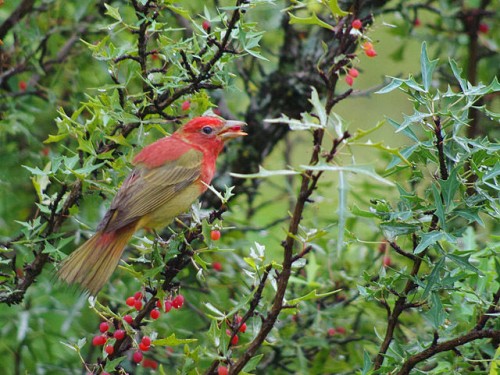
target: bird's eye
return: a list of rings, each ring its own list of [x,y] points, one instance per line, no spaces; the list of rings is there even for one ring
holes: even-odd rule
[[[205,134],[207,134],[207,135],[212,133],[213,132],[213,128],[209,126],[206,126],[202,128],[202,132]]]

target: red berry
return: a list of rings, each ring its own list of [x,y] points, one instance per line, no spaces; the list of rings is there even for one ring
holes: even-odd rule
[[[345,82],[350,86],[352,86],[354,82],[354,80],[352,76],[348,75],[346,75],[345,78]]]
[[[143,359],[143,353],[140,351],[136,351],[135,353],[134,351],[133,357],[133,361],[136,363],[140,363]]]
[[[362,46],[363,51],[364,50],[373,49],[373,44],[370,42],[364,42]]]
[[[142,300],[143,296],[142,292],[136,292],[134,295],[134,299],[137,300]]]
[[[215,271],[221,272],[223,268],[221,263],[219,262],[214,262],[212,265],[212,266]]]
[[[143,304],[142,301],[143,300],[135,300],[134,306],[136,310],[140,310],[141,309]]]
[[[391,258],[387,255],[383,257],[383,265],[384,267],[388,267],[390,266],[392,262],[391,263]]]
[[[100,336],[95,336],[92,341],[92,345],[97,346],[101,346],[105,344],[106,342],[106,337],[99,335]]]
[[[128,324],[132,324],[133,320],[132,316],[127,314],[128,315],[126,315],[123,317],[124,321],[128,323]]]
[[[184,111],[186,111],[190,109],[190,101],[187,100],[185,101],[181,104],[181,109]]]
[[[99,328],[100,332],[102,332],[103,333],[108,331],[109,329],[109,324],[106,322],[101,322]]]
[[[355,68],[350,68],[348,72],[348,75],[354,78],[357,78],[359,75],[359,71]]]
[[[489,25],[485,23],[480,23],[478,28],[479,32],[484,33],[488,33],[490,28],[489,29]]]
[[[328,335],[331,336],[335,335],[338,332],[334,329],[336,328],[329,328],[327,331]]]
[[[336,329],[337,333],[342,334],[342,335],[346,333],[346,329],[343,327],[337,327]]]
[[[131,307],[135,305],[136,300],[133,296],[126,298],[126,304]]]
[[[209,21],[205,20],[202,23],[202,28],[206,31],[208,31],[210,29],[211,25]]]
[[[156,303],[156,307],[160,309],[162,308],[162,302],[161,300],[157,300]]]
[[[245,323],[244,323],[240,326],[239,331],[239,332],[244,333],[245,333],[247,328],[247,324]]]
[[[149,350],[150,348],[151,347],[144,344],[142,342],[140,343],[139,344],[139,349],[144,352]]]
[[[154,60],[158,60],[159,58],[158,54],[159,53],[155,52],[151,54],[151,59]]]
[[[21,80],[18,85],[20,90],[23,91],[25,91],[27,88],[27,83],[25,81]]]
[[[160,311],[157,309],[153,309],[150,313],[150,317],[155,320],[159,318],[160,314]]]
[[[124,338],[125,336],[125,331],[120,329],[115,331],[113,336],[114,336],[115,339],[120,340]]]
[[[151,345],[151,341],[150,337],[146,336],[145,336],[141,339],[141,343],[148,347]]]
[[[417,27],[421,25],[421,22],[419,18],[415,18],[414,22],[413,23],[414,26]]]
[[[152,368],[150,369],[156,370],[158,367],[158,362],[155,361],[151,359],[145,358],[142,363],[142,366],[145,368]]]
[[[109,355],[113,354],[114,350],[114,349],[113,345],[107,345],[105,348],[105,352]]]
[[[173,305],[171,300],[166,300],[164,306],[165,312],[167,312],[167,313],[172,309]]]
[[[221,237],[221,232],[218,230],[213,230],[210,232],[210,236],[213,241],[216,241],[220,239]]]
[[[177,309],[181,308],[183,306],[185,299],[183,296],[184,295],[179,294],[174,298],[172,302],[172,306]]]
[[[228,368],[224,366],[219,366],[218,369],[218,375],[227,375],[228,373]]]
[[[373,49],[369,49],[365,50],[365,52],[366,56],[370,57],[374,57],[378,55],[377,54],[375,50]]]
[[[353,20],[351,24],[352,28],[357,29],[357,30],[361,29],[362,25],[362,21],[358,19],[354,19],[356,20]]]
[[[238,335],[235,335],[231,340],[231,345],[236,346],[238,343],[239,339]]]

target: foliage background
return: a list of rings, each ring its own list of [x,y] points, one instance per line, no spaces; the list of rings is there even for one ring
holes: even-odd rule
[[[239,361],[259,337],[271,309],[283,264],[283,242],[293,238],[291,250],[298,258],[286,283],[288,306],[281,306],[264,345],[256,345],[255,373],[409,373],[496,373],[499,338],[498,190],[495,186],[498,176],[498,81],[498,4],[487,1],[433,1],[427,2],[369,1],[339,2],[340,8],[353,12],[342,17],[330,12],[326,2],[232,1],[148,2],[38,1],[22,0],[4,2],[0,8],[0,96],[0,151],[1,321],[0,356],[6,373],[55,374],[110,370],[141,374],[154,371],[130,362],[131,351],[122,346],[121,370],[90,342],[103,318],[118,324],[126,311],[125,298],[148,285],[156,288],[146,301],[180,291],[186,298],[186,307],[129,329],[132,347],[143,333],[159,340],[171,336],[198,341],[159,341],[146,356],[160,364],[159,373],[211,373],[220,365]],[[250,134],[242,143],[230,145],[221,159],[215,187],[222,192],[225,185],[236,185],[223,218],[201,224],[206,240],[195,238],[179,224],[161,234],[171,242],[162,250],[149,235],[139,232],[126,257],[130,265],[119,269],[93,306],[85,297],[55,282],[54,276],[59,260],[93,231],[123,177],[136,150],[210,108],[218,108],[224,117],[247,120]],[[440,116],[447,118],[445,167],[458,177],[445,214],[435,214],[445,190],[441,159],[430,116],[413,121],[406,131],[396,132],[389,119],[400,124],[414,113],[419,91],[410,79],[397,90],[373,94],[388,83],[387,75],[404,79],[412,75],[419,84],[435,58],[440,58],[429,92],[446,92],[448,83],[456,93],[460,87],[447,60],[451,58],[464,68],[463,77],[478,87],[477,94],[460,95],[487,109],[463,110],[465,103]],[[330,111],[329,94],[337,100],[329,117],[357,140],[340,142],[331,166],[370,165],[371,174],[355,173],[323,173],[303,212],[293,215],[301,189],[301,176],[280,174],[262,179],[236,179],[227,172],[256,173],[260,164],[267,170],[295,170],[304,175],[320,131],[308,125],[306,131],[288,131],[287,125],[263,122],[282,115],[299,120],[303,112],[318,116],[322,106]],[[188,262],[162,292],[162,274],[148,272],[157,255],[167,253],[160,263],[182,258],[178,238],[186,238],[200,257]],[[325,23],[348,28],[353,18],[363,19],[363,37],[344,36],[347,46],[340,49],[341,37],[316,21],[290,24],[285,9],[303,21],[316,12]],[[228,348],[226,326],[233,330],[235,312],[247,318],[248,329],[235,348]],[[235,48],[240,54],[224,53],[209,66],[219,47],[235,13],[241,15],[227,49]],[[147,68],[159,70],[146,75],[139,62],[119,56],[141,56],[139,35],[148,35]],[[330,124],[318,158],[326,158],[334,139],[343,139]],[[406,151],[417,146],[409,169],[401,159],[390,167],[398,150]],[[361,71],[350,93],[343,79],[350,65]],[[220,207],[220,200],[211,193],[201,199],[207,212]],[[367,58],[360,45],[365,37],[372,41],[379,55]],[[315,68],[319,62],[334,72],[326,85]],[[211,228],[223,228],[220,242],[207,240]],[[423,252],[412,255],[432,231],[443,236],[431,238]],[[166,105],[159,111],[151,103],[165,92]],[[205,65],[210,73],[200,84],[193,79]],[[421,41],[426,41],[429,60],[420,61]],[[42,259],[40,275],[29,274],[36,259]],[[469,333],[479,335],[463,347],[459,341]],[[373,178],[375,171],[400,189]],[[311,103],[311,86],[319,92],[319,101]],[[467,152],[457,146],[461,142],[475,145]],[[221,273],[210,267],[215,261],[223,264]],[[186,99],[192,104],[188,112],[180,108]],[[210,20],[210,33],[203,29],[202,20]],[[301,225],[290,236],[290,222]],[[417,358],[417,369],[403,367]],[[258,285],[266,286],[255,300]],[[268,266],[274,269],[262,283]],[[306,295],[297,305],[288,302]],[[397,227],[398,237],[387,235]],[[449,349],[437,345],[451,341]],[[26,294],[16,294],[25,285]],[[432,96],[420,100],[430,104]],[[144,23],[150,30],[141,34]],[[251,308],[252,297],[259,305]]]

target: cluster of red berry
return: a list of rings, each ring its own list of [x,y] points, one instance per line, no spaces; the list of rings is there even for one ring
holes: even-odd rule
[[[245,333],[247,329],[247,325],[244,321],[242,324],[242,317],[236,315],[235,320],[233,325],[235,328],[238,327],[238,332],[243,333]],[[219,366],[218,369],[218,375],[224,375],[228,373],[228,368],[225,366]],[[231,346],[236,346],[238,344],[239,340],[239,336],[236,334],[232,337],[231,342]],[[228,329],[226,329],[226,333],[230,338],[232,335],[232,330]]]

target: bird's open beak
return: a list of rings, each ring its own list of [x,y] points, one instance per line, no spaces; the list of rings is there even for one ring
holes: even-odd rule
[[[223,128],[219,131],[218,136],[219,136],[224,140],[235,138],[242,136],[246,136],[247,134],[246,132],[242,131],[242,127],[243,128],[247,125],[245,122],[239,121],[233,121],[229,120],[227,121],[226,121]]]

